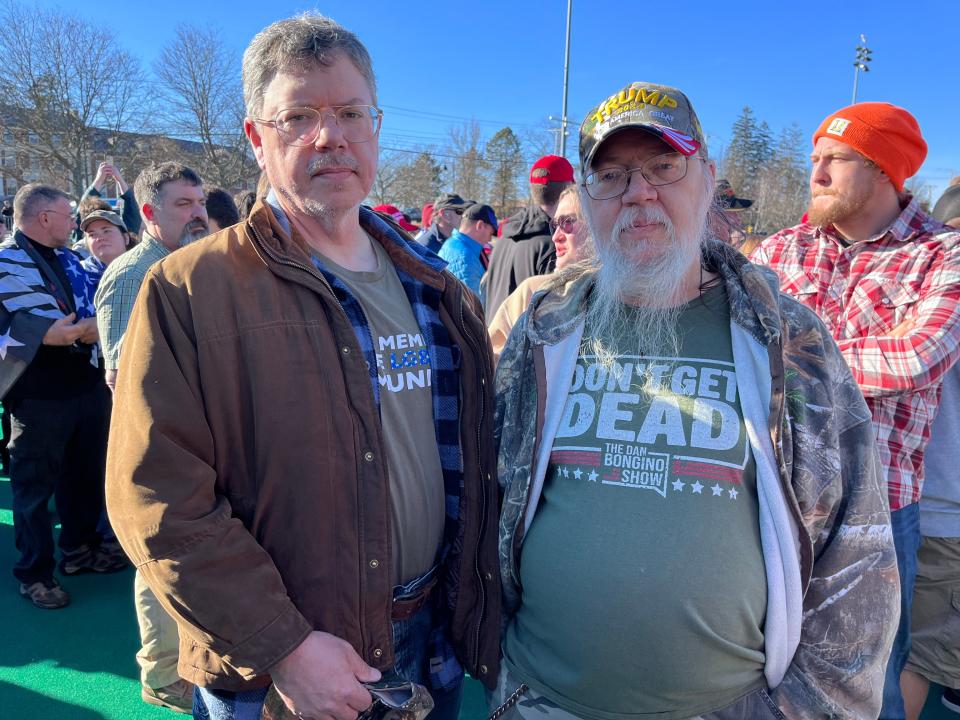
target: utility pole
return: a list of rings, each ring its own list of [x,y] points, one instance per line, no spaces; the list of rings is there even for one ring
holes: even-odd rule
[[[566,39],[564,71],[563,95],[559,145],[559,155],[564,158],[565,155],[567,130],[567,116],[569,69],[572,9],[572,0],[568,0],[567,7]]]
[[[860,34],[860,44],[856,46],[856,52],[854,65],[855,69],[852,104],[857,103],[858,77],[860,71],[869,72],[869,63],[872,59],[871,55],[872,51],[866,46],[866,39],[864,34]]]

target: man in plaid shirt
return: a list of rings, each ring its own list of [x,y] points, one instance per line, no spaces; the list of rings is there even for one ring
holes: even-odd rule
[[[813,137],[811,201],[806,222],[768,237],[750,256],[755,263],[767,265],[780,276],[782,290],[817,312],[834,336],[872,411],[881,460],[885,469],[901,585],[901,620],[885,679],[882,718],[904,718],[899,678],[909,651],[910,611],[920,538],[918,505],[923,481],[923,454],[937,410],[943,377],[960,354],[960,235],[927,215],[903,188],[903,182],[918,171],[928,151],[916,120],[906,110],[886,103],[861,103],[842,109],[825,119]]]
[[[145,168],[136,179],[135,197],[140,200],[143,223],[142,239],[138,244],[109,264],[98,286],[94,301],[104,353],[107,385],[114,390],[122,343],[138,292],[149,269],[176,249],[209,233],[204,190],[200,176],[190,168],[175,162],[165,162]],[[135,606],[142,644],[136,657],[140,669],[142,698],[145,702],[186,713],[192,709],[193,685],[179,677],[177,670],[179,638],[176,623],[162,607],[138,570],[135,577]]]

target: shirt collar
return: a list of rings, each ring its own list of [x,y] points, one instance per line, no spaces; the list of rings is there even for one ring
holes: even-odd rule
[[[166,246],[153,236],[144,228],[142,232],[142,239],[140,243],[145,249],[151,246],[157,249],[165,255],[171,252]]]

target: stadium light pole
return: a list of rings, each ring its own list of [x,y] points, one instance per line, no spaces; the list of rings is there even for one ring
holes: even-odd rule
[[[856,52],[854,65],[855,69],[852,104],[855,104],[857,100],[858,80],[859,73],[862,69],[865,73],[869,71],[869,64],[872,59],[871,51],[866,45],[866,39],[864,34],[860,34],[860,39],[861,43],[856,46]]]
[[[559,156],[565,157],[567,129],[567,115],[569,71],[572,7],[572,0],[568,0],[567,7],[566,38],[564,70],[563,96],[562,107],[560,133],[560,149]]]

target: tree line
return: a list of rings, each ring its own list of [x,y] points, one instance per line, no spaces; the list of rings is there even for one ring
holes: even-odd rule
[[[194,167],[207,182],[230,189],[252,184],[259,172],[242,130],[244,112],[239,59],[215,28],[181,24],[148,71],[138,58],[122,48],[112,30],[60,11],[35,8],[17,0],[6,0],[0,7],[0,119],[4,153],[15,153],[22,161],[11,162],[12,156],[0,157],[0,171],[23,182],[40,166],[77,193],[91,182],[98,161],[113,157],[131,183],[143,165],[162,160],[178,160]],[[501,217],[526,202],[528,169],[536,158],[553,151],[553,130],[545,125],[517,132],[507,125],[485,139],[479,123],[475,120],[448,127],[446,141],[402,147],[382,135],[379,167],[369,201],[416,209],[445,190],[491,204]],[[718,159],[719,175],[730,181],[738,196],[755,201],[742,215],[744,225],[756,233],[767,233],[798,223],[809,202],[809,140],[795,123],[776,133],[747,106],[732,126],[729,142]],[[930,202],[931,189],[916,180],[908,185],[921,202]]]

